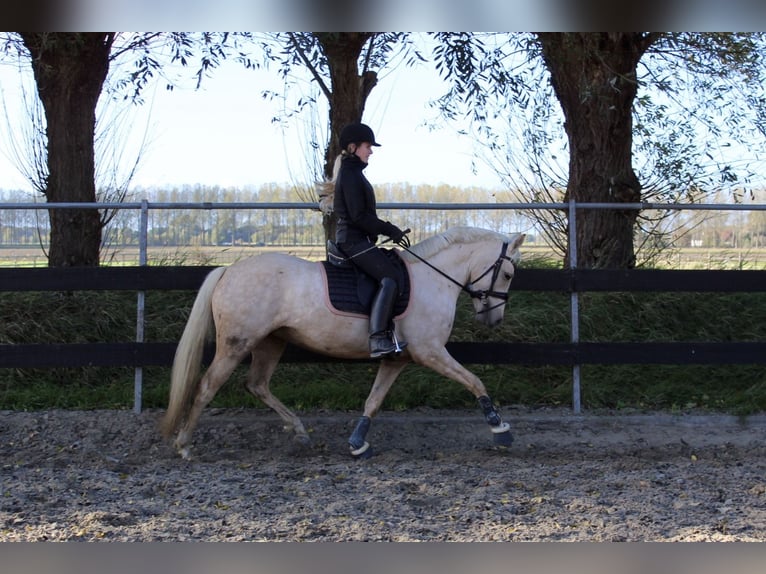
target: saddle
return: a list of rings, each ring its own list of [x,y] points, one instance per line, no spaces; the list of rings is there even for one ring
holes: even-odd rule
[[[369,316],[373,299],[379,286],[377,280],[362,271],[352,264],[350,260],[343,255],[332,241],[328,239],[327,254],[327,260],[321,262],[326,279],[326,288],[330,305],[337,311]],[[410,296],[410,279],[408,266],[399,255],[398,250],[381,248],[382,252],[394,263],[398,271],[397,281],[401,288],[401,293],[394,303],[394,318],[404,313],[408,307]]]

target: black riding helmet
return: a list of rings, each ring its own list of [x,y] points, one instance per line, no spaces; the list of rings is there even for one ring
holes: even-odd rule
[[[380,144],[375,141],[375,136],[372,129],[364,123],[353,123],[345,126],[342,130],[340,136],[340,147],[345,150],[349,144],[354,143],[369,142],[371,145],[380,147]]]

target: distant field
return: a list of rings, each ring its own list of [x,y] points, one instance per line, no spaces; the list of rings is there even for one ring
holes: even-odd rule
[[[325,257],[324,246],[174,246],[168,247],[149,248],[147,256],[149,265],[226,265],[249,256],[270,252],[288,253],[312,260],[319,260]],[[24,267],[47,266],[47,259],[39,248],[0,248],[0,267]],[[139,264],[139,251],[137,247],[126,247],[122,248],[112,248],[102,255],[102,264],[131,266]]]
[[[268,252],[281,252],[291,254],[311,260],[322,260],[325,256],[324,245],[304,246],[181,246],[149,248],[147,262],[151,265],[227,265],[246,257]],[[653,266],[672,269],[766,269],[766,248],[754,249],[710,248],[684,248],[666,252]],[[47,267],[47,260],[41,249],[36,247],[0,247],[0,267]],[[102,258],[102,264],[131,266],[139,263],[139,252],[137,247],[109,248]],[[544,259],[561,260],[550,247],[526,245],[522,250],[524,260]]]

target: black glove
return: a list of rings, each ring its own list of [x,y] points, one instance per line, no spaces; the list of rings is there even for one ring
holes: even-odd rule
[[[410,241],[407,235],[410,231],[410,229],[402,230],[396,226],[389,223],[390,227],[390,233],[387,234],[393,242],[403,247],[408,248],[410,247]]]
[[[390,237],[393,242],[398,244],[402,239],[405,235],[404,231],[389,222],[385,222],[387,223],[387,229],[384,233],[389,237]]]

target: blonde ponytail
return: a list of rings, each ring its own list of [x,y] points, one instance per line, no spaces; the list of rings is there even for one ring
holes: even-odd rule
[[[332,176],[331,179],[316,183],[315,188],[317,192],[320,211],[327,215],[331,214],[333,210],[333,203],[335,186],[340,169],[342,159],[347,156],[350,152],[344,151],[336,157],[333,166]]]

